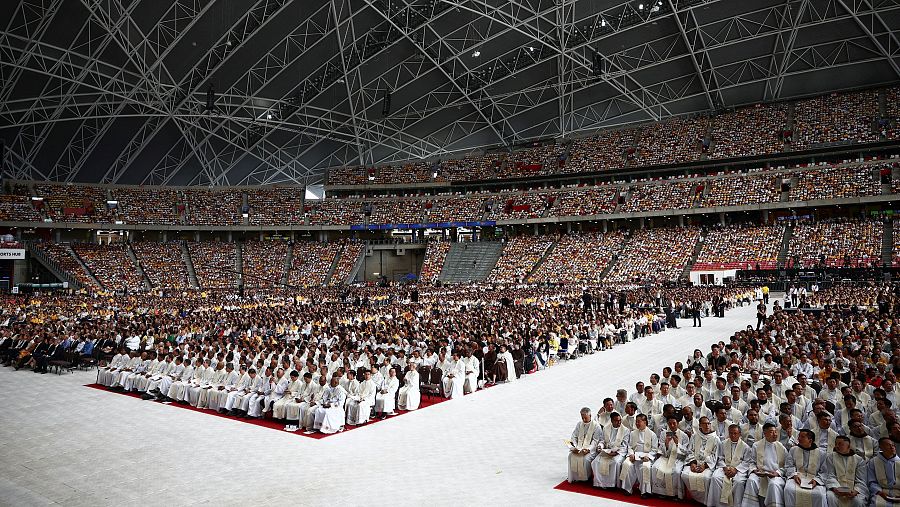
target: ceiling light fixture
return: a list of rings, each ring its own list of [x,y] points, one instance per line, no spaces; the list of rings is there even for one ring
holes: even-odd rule
[[[471,56],[475,58],[479,57],[481,53],[480,52],[479,50],[475,50],[472,54]]]

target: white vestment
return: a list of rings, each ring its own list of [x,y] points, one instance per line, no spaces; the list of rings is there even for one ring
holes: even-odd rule
[[[622,425],[615,429],[611,424],[603,427],[602,434],[602,441],[598,446],[598,456],[592,461],[593,483],[594,487],[611,488],[617,487],[622,464],[626,457],[628,446],[629,429]]]
[[[751,472],[745,485],[744,495],[742,503],[743,507],[758,507],[760,498],[764,498],[764,504],[768,507],[784,507],[783,491],[785,482],[783,476],[783,471],[787,450],[780,442],[769,442],[765,439],[755,443],[751,450],[753,461]],[[773,472],[773,477],[761,476],[759,472]]]
[[[602,437],[602,427],[592,420],[587,423],[579,421],[573,431],[570,442],[571,442],[568,455],[568,482],[585,481],[591,479],[591,463],[596,456],[596,448],[598,443]]]
[[[658,438],[648,427],[643,430],[633,429],[628,438],[629,443],[628,458],[623,461],[620,474],[621,486],[624,491],[631,492],[637,482],[643,495],[651,493],[651,477],[652,465],[657,455],[658,449]],[[630,457],[635,457],[634,462]]]
[[[681,475],[684,483],[684,487],[695,501],[706,504],[707,492],[709,488],[709,482],[715,469],[718,458],[720,440],[714,431],[704,435],[698,431],[691,438],[691,452],[686,460],[686,464]],[[702,473],[691,472],[690,463],[707,466]]]
[[[447,363],[447,367],[443,372],[443,387],[445,395],[449,398],[458,398],[463,396],[463,387],[465,379],[465,366],[462,360],[457,361],[451,361]]]
[[[405,374],[404,381],[404,386],[399,391],[398,408],[402,410],[416,410],[419,406],[420,401],[419,380],[419,374],[415,369],[411,369]]]
[[[346,392],[342,387],[338,386],[332,387],[330,386],[324,389],[324,394],[322,398],[322,404],[315,409],[313,428],[327,434],[335,433],[341,430],[345,423],[345,412],[344,405],[347,396]]]
[[[720,443],[716,468],[709,482],[709,488],[706,496],[707,500],[706,505],[710,507],[735,507],[741,505],[748,473],[754,460],[751,446],[741,439],[737,443],[727,439]],[[729,478],[725,475],[725,467],[735,468],[737,472],[733,477]]]
[[[347,424],[354,425],[365,424],[369,420],[372,407],[374,404],[376,392],[376,388],[374,384],[371,380],[365,380],[360,383],[358,392],[347,400]]]
[[[382,382],[375,398],[375,413],[390,413],[394,412],[395,406],[395,397],[399,388],[399,379],[388,376]]]

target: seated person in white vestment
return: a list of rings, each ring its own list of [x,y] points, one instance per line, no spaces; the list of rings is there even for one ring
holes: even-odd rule
[[[621,416],[615,411],[610,414],[610,424],[603,426],[601,440],[598,446],[598,454],[592,463],[593,485],[605,489],[614,489],[618,483],[622,463],[626,458],[628,447],[628,438],[631,430],[623,425]]]
[[[621,486],[626,495],[631,495],[635,485],[639,486],[641,497],[645,499],[650,497],[651,489],[651,474],[652,464],[657,456],[659,447],[657,435],[648,428],[646,414],[638,414],[635,418],[635,427],[631,432],[628,438],[628,457],[623,461],[620,474]]]
[[[591,410],[586,407],[581,409],[580,414],[581,419],[576,425],[572,433],[571,439],[567,442],[569,450],[568,459],[568,482],[587,481],[591,478],[591,464],[597,454],[597,446],[602,438],[602,428],[592,417]]]
[[[716,468],[710,479],[707,492],[705,505],[720,507],[734,507],[742,504],[744,488],[753,458],[750,446],[742,438],[741,430],[738,425],[734,424],[729,427],[729,434],[728,438],[720,442],[717,454]]]
[[[783,497],[784,481],[783,472],[787,451],[785,447],[778,440],[778,431],[775,425],[767,422],[764,426],[764,439],[756,442],[752,447],[750,451],[753,460],[750,466],[750,472],[745,486],[743,502],[743,507],[755,507],[759,505],[783,507],[784,503]]]
[[[708,418],[704,416],[699,419],[699,431],[695,432],[691,438],[690,449],[681,477],[684,482],[684,488],[694,500],[703,504],[707,504],[706,497],[710,480],[717,463],[720,439],[712,429]]]
[[[363,374],[363,378],[359,385],[359,391],[348,397],[347,404],[347,414],[346,423],[352,425],[360,425],[368,422],[371,414],[371,410],[374,404],[376,395],[376,387],[374,383],[371,379],[371,371],[366,370]]]
[[[404,376],[404,386],[399,390],[398,403],[399,410],[414,410],[418,409],[420,401],[420,393],[419,388],[420,380],[418,372],[415,367],[411,366]]]
[[[895,443],[888,437],[880,437],[879,442],[879,451],[867,464],[867,480],[870,497],[869,505],[873,507],[894,506],[898,505],[897,499],[900,499],[900,459],[897,455]]]
[[[347,394],[343,387],[339,385],[339,376],[335,375],[331,379],[329,386],[325,389],[321,400],[321,404],[315,408],[314,415],[314,420],[312,430],[305,432],[308,434],[317,431],[327,434],[339,432],[344,430],[345,420],[345,411],[344,406]]]
[[[868,487],[866,483],[866,460],[852,451],[850,438],[843,436],[838,436],[835,440],[835,450],[826,456],[826,477],[827,501],[828,507],[865,507],[868,494]]]
[[[396,368],[389,368],[387,377],[383,379],[380,386],[377,386],[377,392],[375,398],[375,410],[376,414],[381,414],[382,419],[390,416],[397,415],[394,411],[397,392],[399,388],[399,380],[396,375]]]
[[[679,429],[677,417],[673,416],[666,419],[666,427],[660,430],[657,436],[659,443],[659,456],[652,465],[651,472],[651,489],[653,494],[674,498],[683,498],[681,474],[685,459],[690,451],[690,440],[686,433]]]
[[[784,500],[787,505],[795,505],[799,507],[826,507],[826,500],[825,477],[826,472],[825,461],[825,451],[815,444],[815,435],[811,430],[803,429],[798,432],[798,444],[789,449],[785,462],[785,477]]]

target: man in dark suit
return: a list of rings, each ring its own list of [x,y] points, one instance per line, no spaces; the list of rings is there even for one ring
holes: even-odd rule
[[[35,363],[33,371],[45,374],[47,371],[47,365],[54,357],[59,347],[59,343],[57,339],[49,339],[44,341],[36,347],[33,356]]]

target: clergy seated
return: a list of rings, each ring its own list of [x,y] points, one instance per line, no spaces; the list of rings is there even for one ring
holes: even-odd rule
[[[689,451],[684,468],[681,474],[685,489],[696,502],[707,504],[707,492],[709,488],[709,483],[717,464],[720,440],[711,427],[709,419],[704,416],[699,419],[699,431],[695,432],[691,438]]]
[[[825,459],[825,451],[815,444],[815,434],[810,430],[804,429],[798,431],[798,443],[788,451],[785,462],[785,477],[784,500],[787,505],[791,505],[811,507],[826,507],[826,500],[825,477],[826,472]]]
[[[586,407],[581,409],[580,414],[581,419],[576,425],[568,442],[569,453],[568,458],[568,482],[587,481],[591,478],[591,465],[597,454],[597,448],[602,439],[602,428],[593,418],[590,408]]]
[[[657,435],[649,429],[646,415],[638,414],[635,418],[635,428],[631,432],[628,438],[627,458],[623,462],[620,475],[621,486],[626,495],[631,495],[636,484],[640,490],[641,498],[649,498],[652,489],[651,480],[652,465],[658,454],[659,445]]]
[[[381,414],[383,418],[389,416],[395,415],[394,411],[396,398],[399,387],[399,380],[396,375],[396,368],[388,368],[388,377],[383,379],[381,383],[377,388],[375,399],[375,410],[376,414]]]
[[[666,420],[666,427],[658,433],[659,456],[653,464],[651,471],[651,490],[653,494],[674,498],[683,498],[683,494],[681,474],[687,456],[690,450],[690,440],[686,433],[678,428],[678,419],[674,415]]]
[[[306,432],[308,434],[317,431],[326,434],[336,433],[344,430],[345,420],[345,410],[344,406],[346,401],[347,392],[339,383],[340,377],[336,375],[331,378],[329,386],[325,388],[320,403],[314,410],[313,417],[312,429]]]
[[[827,503],[829,507],[864,507],[868,496],[868,487],[866,483],[866,460],[853,452],[850,439],[845,436],[838,436],[835,440],[835,450],[827,455],[826,462],[826,475]]]
[[[709,486],[706,497],[706,506],[731,507],[740,505],[743,499],[745,486],[754,458],[751,447],[742,438],[741,429],[736,425],[731,425],[728,438],[720,443],[714,472],[709,482]]]
[[[622,464],[626,458],[628,447],[628,438],[631,430],[622,424],[622,418],[618,412],[612,411],[609,417],[609,424],[603,426],[601,440],[598,444],[598,456],[592,461],[593,485],[605,489],[611,489],[617,486]]]
[[[767,506],[784,506],[784,479],[783,472],[787,451],[785,447],[778,440],[778,429],[772,423],[765,423],[764,428],[764,439],[756,442],[750,450],[752,460],[750,464],[750,474],[746,482],[742,506],[747,507],[757,507],[761,504]]]
[[[402,410],[416,410],[419,406],[421,395],[419,390],[420,378],[418,371],[414,367],[410,367],[404,377],[404,386],[399,389],[398,404],[398,408]]]
[[[896,453],[896,447],[893,441],[888,437],[880,437],[879,442],[879,453],[868,462],[866,474],[870,497],[869,505],[873,507],[889,506],[898,504],[897,500],[900,496],[900,460]]]
[[[348,397],[346,411],[347,409],[346,423],[352,425],[359,425],[367,423],[370,417],[372,408],[375,402],[376,390],[375,384],[371,379],[371,372],[367,370],[363,373],[363,378],[359,385],[359,390]]]

